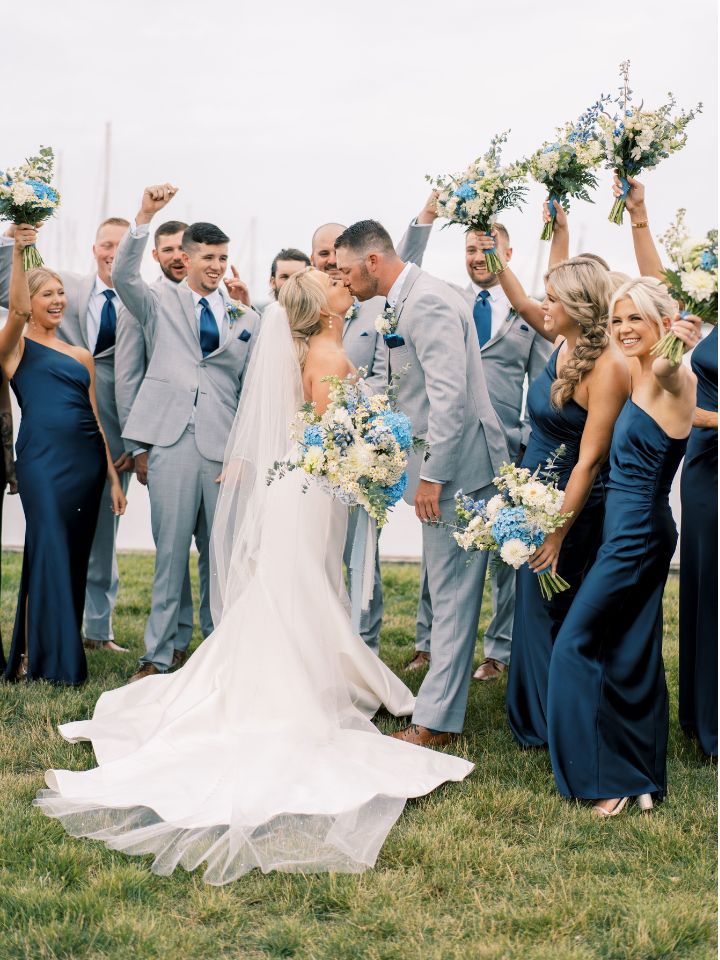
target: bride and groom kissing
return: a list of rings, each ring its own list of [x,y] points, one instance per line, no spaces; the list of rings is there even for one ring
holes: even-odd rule
[[[155,343],[151,363],[124,435],[151,447],[149,479],[184,529],[175,541],[188,544],[175,558],[159,554],[174,547],[169,533],[156,538],[161,581],[155,578],[152,609],[160,611],[172,576],[182,582],[189,540],[203,515],[212,517],[212,582],[215,629],[182,668],[171,675],[151,671],[137,682],[101,695],[91,720],[66,723],[59,730],[68,741],[91,740],[99,766],[89,771],[50,771],[35,803],[73,834],[103,840],[114,849],[155,855],[153,870],[161,874],[206,863],[205,881],[223,884],[252,869],[357,872],[371,867],[407,799],[424,795],[445,781],[461,781],[474,767],[468,760],[425,748],[447,744],[463,727],[487,556],[471,564],[443,527],[424,521],[422,582],[432,607],[431,661],[417,699],[351,629],[342,566],[349,508],[295,471],[267,486],[267,472],[291,448],[290,423],[303,402],[312,401],[321,413],[329,403],[327,378],[355,372],[342,346],[343,320],[352,303],[383,295],[395,329],[385,337],[387,377],[399,372],[397,403],[428,447],[409,456],[406,497],[421,521],[452,520],[458,487],[478,499],[492,494],[492,480],[507,455],[504,433],[490,404],[470,309],[454,289],[398,257],[388,234],[376,221],[361,221],[346,229],[334,242],[340,280],[310,269],[291,276],[260,322],[253,310],[244,309],[239,323],[229,321],[233,304],[216,298],[227,260],[227,237],[209,224],[188,227],[188,281],[151,289],[140,279],[139,268],[150,219],[176,192],[168,185],[146,189],[140,213],[119,247],[112,276],[123,305],[143,324],[152,324]],[[382,705],[395,716],[412,716],[409,726],[385,737],[370,720]]]

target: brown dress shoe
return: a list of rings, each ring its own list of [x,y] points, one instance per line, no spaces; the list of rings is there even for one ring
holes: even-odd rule
[[[434,733],[429,729],[417,724],[411,724],[403,730],[397,731],[390,735],[394,738],[410,743],[426,747],[443,746],[448,744],[452,741],[454,734],[443,732],[438,732]]]
[[[424,651],[417,651],[413,659],[406,664],[404,668],[405,670],[414,671],[428,667],[430,662],[430,654]]]
[[[473,679],[479,681],[493,680],[499,678],[506,669],[506,665],[499,661],[492,658],[485,658],[473,675]]]
[[[181,667],[186,661],[188,657],[188,654],[186,650],[182,650],[174,649],[173,653],[172,664],[173,667]]]
[[[146,663],[127,681],[130,683],[140,680],[148,676],[157,675],[162,673],[153,663]]]

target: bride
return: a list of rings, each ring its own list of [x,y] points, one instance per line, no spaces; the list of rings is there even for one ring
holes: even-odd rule
[[[190,871],[206,861],[205,881],[222,885],[251,870],[359,872],[373,866],[383,842],[409,798],[427,794],[444,781],[464,779],[474,767],[468,761],[383,736],[370,720],[381,704],[398,717],[413,713],[413,694],[352,631],[341,567],[348,508],[298,470],[267,486],[267,469],[290,453],[289,423],[305,399],[324,411],[329,400],[325,376],[355,372],[342,348],[343,318],[352,301],[344,285],[312,269],[291,277],[265,314],[226,451],[222,487],[213,527],[215,630],[178,672],[147,677],[99,697],[92,719],[63,724],[59,732],[70,742],[90,740],[99,766],[87,771],[49,770],[35,804],[73,835],[93,838],[128,854],[153,854],[153,872],[168,876],[178,864]]]

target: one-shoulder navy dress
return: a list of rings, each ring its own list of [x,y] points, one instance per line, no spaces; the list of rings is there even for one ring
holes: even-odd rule
[[[570,588],[547,601],[543,599],[536,574],[525,564],[517,571],[516,598],[507,693],[507,716],[512,733],[521,745],[539,747],[547,745],[547,726],[546,713],[548,670],[554,642],[572,601],[595,558],[601,537],[604,511],[604,487],[599,476],[594,483],[585,506],[574,522],[562,545],[558,563],[558,573],[570,584]],[[531,433],[522,466],[534,470],[545,463],[561,445],[565,445],[565,454],[555,467],[559,488],[564,489],[578,460],[581,439],[588,412],[572,399],[559,409],[551,403],[551,388],[556,379],[557,349],[541,373],[529,388],[527,402]]]
[[[718,435],[717,429],[693,427],[688,442],[681,479],[680,596],[679,637],[680,660],[679,683],[679,718],[681,726],[688,735],[696,737],[705,755],[717,757],[718,697]],[[710,411],[718,412],[718,332],[716,327],[692,352],[691,365],[698,379],[697,406]]]
[[[107,474],[105,447],[89,397],[90,376],[86,367],[75,358],[26,338],[22,359],[11,382],[22,413],[16,448],[16,473],[26,521],[24,556],[12,644],[8,657],[6,679],[14,679],[27,642],[28,665],[27,679],[75,685],[85,682],[88,671],[81,636],[88,562]]]
[[[560,794],[573,798],[600,799],[651,794],[662,800],[666,789],[666,760],[668,729],[668,702],[662,653],[663,617],[663,592],[678,536],[669,503],[670,486],[686,449],[687,439],[671,439],[652,417],[629,398],[616,423],[611,450],[611,466],[602,543],[596,561],[579,590],[557,638],[550,666],[548,701],[549,746],[554,775]]]

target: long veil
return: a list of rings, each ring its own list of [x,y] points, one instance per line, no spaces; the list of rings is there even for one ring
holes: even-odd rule
[[[286,457],[290,449],[290,422],[302,404],[303,396],[301,372],[286,313],[279,304],[273,303],[264,312],[258,337],[245,374],[241,398],[225,452],[221,486],[212,529],[210,554],[211,570],[211,610],[216,627],[220,622],[227,598],[236,597],[253,574],[264,521],[268,471],[274,463]]]

